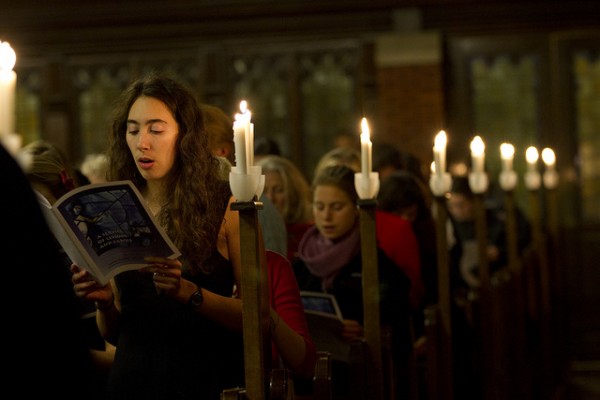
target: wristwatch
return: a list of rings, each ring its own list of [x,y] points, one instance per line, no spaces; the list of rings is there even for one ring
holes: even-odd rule
[[[189,306],[194,308],[200,306],[203,302],[204,299],[202,293],[202,291],[199,287],[198,290],[193,293],[190,297],[188,304]]]

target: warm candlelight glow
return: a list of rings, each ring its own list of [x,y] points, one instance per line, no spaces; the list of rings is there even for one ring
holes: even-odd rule
[[[240,111],[242,115],[246,113],[248,110],[247,106],[247,102],[246,100],[242,100],[240,103]]]
[[[554,151],[552,149],[548,148],[544,148],[542,151],[541,156],[544,163],[548,169],[553,169],[555,165],[556,160]]]
[[[526,149],[526,160],[528,164],[528,167],[529,171],[535,172],[537,170],[536,165],[539,158],[539,154],[537,148],[531,146]]]
[[[505,171],[512,171],[513,167],[513,160],[515,152],[514,145],[507,143],[502,143],[500,146],[500,150],[503,169]]]
[[[480,136],[475,136],[471,142],[470,147],[471,151],[472,163],[472,171],[476,173],[480,173],[484,172],[484,160],[485,144]]]
[[[236,113],[235,115],[233,127],[234,134],[235,156],[236,167],[239,173],[246,174],[251,161],[251,156],[254,150],[249,150],[248,146],[250,141],[254,142],[250,136],[254,132],[251,132],[251,113],[247,110],[247,101],[243,100],[240,103],[240,113]]]
[[[435,137],[433,150],[434,158],[435,170],[440,176],[444,173],[446,169],[446,154],[447,136],[445,131],[441,130]]]
[[[16,63],[16,54],[8,42],[4,42],[0,41],[0,71],[11,71],[14,67]]]
[[[372,143],[370,139],[370,132],[368,124],[366,118],[362,118],[361,125],[361,132],[360,136],[361,142],[361,171],[364,177],[368,177],[372,169]]]
[[[15,133],[15,106],[16,82],[17,78],[13,68],[16,62],[16,54],[8,42],[4,42],[0,41],[0,135],[4,134],[7,135]]]
[[[559,178],[555,167],[556,161],[555,153],[552,149],[548,148],[544,148],[542,151],[541,156],[546,168],[544,172],[543,177],[544,186],[548,189],[554,189],[557,187]]]

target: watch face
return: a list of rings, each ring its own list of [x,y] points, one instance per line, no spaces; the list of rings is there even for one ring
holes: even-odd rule
[[[190,304],[193,306],[197,306],[201,305],[203,301],[203,297],[201,292],[199,291],[193,294],[190,299]]]

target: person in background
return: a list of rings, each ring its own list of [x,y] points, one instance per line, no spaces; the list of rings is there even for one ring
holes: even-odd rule
[[[420,261],[420,274],[423,285],[423,295],[412,300],[416,302],[412,310],[412,318],[415,340],[415,355],[424,355],[426,342],[425,333],[425,310],[428,306],[437,304],[438,293],[437,272],[437,250],[436,227],[425,191],[429,188],[424,188],[420,179],[408,170],[396,170],[381,182],[377,198],[377,205],[382,210],[400,217],[410,222],[418,242]]]
[[[410,296],[411,306],[414,311],[419,309],[424,293],[424,289],[421,277],[421,271],[419,248],[417,238],[410,222],[398,216],[376,207],[376,234],[378,244],[382,249],[410,279],[411,283]],[[341,147],[330,150],[318,162],[314,175],[318,176],[325,167],[336,165],[344,165],[352,169],[355,173],[361,170],[361,158],[360,151],[349,147]]]
[[[293,162],[283,157],[275,155],[261,157],[256,164],[262,167],[262,171],[265,175],[265,185],[264,194],[275,206],[285,221],[287,233],[287,257],[291,261],[296,257],[299,243],[306,230],[313,225],[313,218],[311,206],[311,196],[309,184]]]
[[[224,180],[228,180],[231,166],[235,164],[233,133],[233,122],[229,116],[220,108],[203,102],[200,106],[205,120],[205,126],[209,139],[209,145],[215,155],[219,157],[221,162],[221,173]],[[287,246],[285,222],[274,206],[269,198],[263,192],[258,200],[263,203],[263,208],[258,211],[258,217],[262,228],[265,248],[283,254],[287,254]]]
[[[478,288],[481,283],[478,275],[479,255],[476,233],[475,210],[475,195],[471,190],[467,176],[454,176],[452,186],[447,201],[449,219],[452,225],[452,231],[454,235],[453,246],[450,251],[453,270],[457,272],[456,278],[458,278],[457,285],[469,288]],[[499,217],[496,210],[487,208],[485,212],[487,235],[486,254],[491,274],[506,266],[508,261],[505,224]]]
[[[102,183],[107,181],[106,176],[108,168],[108,161],[106,155],[102,153],[87,154],[82,162],[79,169],[81,172],[87,179],[91,183]]]
[[[305,395],[311,393],[310,381],[313,377],[316,360],[316,348],[308,330],[300,294],[294,274],[287,256],[272,250],[267,250],[267,270],[269,277],[269,281],[271,314],[272,356],[273,367],[286,369],[292,372],[292,377],[296,383],[295,387],[296,393]],[[229,172],[231,166],[226,159],[220,158],[224,171]],[[304,341],[303,345],[299,345],[300,339]],[[276,329],[280,324],[282,329]]]
[[[388,143],[384,143],[377,141],[373,141],[372,148],[372,153],[373,157],[372,162],[372,167],[374,171],[378,172],[380,181],[383,182],[389,175],[395,171],[405,169],[402,153],[392,144]]]
[[[29,143],[18,151],[18,158],[26,176],[40,202],[52,205],[63,195],[75,188],[70,167],[65,155],[55,146],[50,142],[40,140]],[[114,346],[106,342],[101,335],[95,321],[95,311],[94,303],[80,298],[80,309],[82,328],[84,335],[84,339],[91,352],[94,361],[98,368],[98,393],[102,392],[106,375],[114,356]],[[55,241],[57,251],[64,263],[64,273],[65,279],[70,280],[69,268],[71,261],[57,241]]]
[[[74,294],[62,260],[56,249],[54,238],[41,211],[36,195],[16,159],[0,143],[0,167],[5,187],[11,191],[0,197],[0,207],[6,211],[1,224],[3,235],[0,246],[3,256],[3,278],[8,284],[4,285],[0,309],[2,314],[4,345],[2,359],[6,366],[2,378],[3,390],[24,398],[58,398],[68,400],[82,399],[82,394],[94,389],[95,373],[94,367],[81,325],[79,304]],[[95,394],[91,394],[90,399],[94,398]]]
[[[324,169],[329,166],[336,165],[345,165],[351,168],[357,172],[359,172],[361,168],[361,157],[360,150],[354,147],[348,146],[338,146],[340,147],[335,147],[325,153],[318,161],[313,172],[313,179]]]
[[[359,214],[356,206],[358,198],[354,185],[354,170],[342,165],[335,165],[324,169],[317,175],[312,184],[314,225],[305,234],[300,243],[298,257],[293,261],[294,272],[301,290],[330,293],[335,296],[344,319],[341,337],[350,342],[363,336],[363,303],[362,264],[359,221]],[[392,355],[397,373],[395,376],[398,387],[398,398],[406,398],[408,387],[406,366],[412,347],[410,331],[409,279],[378,246],[379,293],[382,325],[392,327]],[[352,387],[346,364],[335,363],[332,378],[334,396],[348,395]]]
[[[313,379],[317,356],[315,344],[309,332],[298,285],[290,262],[285,256],[275,252],[267,250],[267,267],[269,278],[269,283],[271,324],[270,329],[272,340],[273,367],[286,368],[292,372],[292,376],[297,382],[303,383]]]
[[[203,115],[192,92],[176,79],[157,73],[150,73],[133,82],[121,95],[116,105],[107,153],[109,161],[108,181],[131,180],[141,193],[149,208],[183,255],[179,260],[147,256],[149,266],[137,271],[127,271],[116,276],[108,285],[100,286],[88,272],[72,265],[74,289],[77,295],[96,302],[98,326],[105,339],[116,345],[115,357],[107,380],[107,399],[150,399],[197,398],[218,399],[223,390],[243,386],[243,344],[241,332],[241,300],[232,293],[236,286],[242,299],[239,214],[231,209],[232,198],[228,186],[219,178],[219,162],[212,154],[203,121]],[[266,265],[265,251],[259,251],[261,265]]]

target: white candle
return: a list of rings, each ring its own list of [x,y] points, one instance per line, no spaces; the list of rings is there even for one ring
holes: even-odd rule
[[[475,173],[484,173],[484,159],[485,145],[483,141],[480,136],[475,136],[471,142],[470,147],[471,151],[472,165],[472,171]]]
[[[434,157],[435,171],[439,176],[443,175],[446,169],[446,151],[447,137],[446,132],[442,130],[438,132],[435,138],[433,150]]]
[[[247,106],[247,101],[242,100],[240,104],[240,109],[241,113],[236,115],[236,119],[239,119],[241,127],[242,125],[244,130],[245,143],[245,147],[246,167],[253,166],[254,164],[254,130],[254,126],[251,122],[251,113]]]
[[[233,126],[235,151],[235,159],[237,171],[242,174],[247,174],[248,159],[247,154],[248,150],[247,145],[247,137],[249,114],[246,109],[246,102],[242,101],[240,104],[241,113],[236,113]]]
[[[537,170],[537,162],[539,158],[539,156],[538,152],[536,148],[532,146],[531,146],[526,149],[526,159],[528,166],[528,171],[532,172],[536,172]]]
[[[513,170],[513,161],[515,150],[513,145],[508,143],[502,143],[500,146],[500,150],[502,163],[503,171],[509,172]]]
[[[248,153],[248,165],[253,167],[254,163],[254,125],[251,121],[251,114],[249,110],[248,113],[247,135]]]
[[[0,135],[6,135],[15,133],[15,102],[16,82],[17,78],[16,73],[12,70],[16,62],[16,55],[9,43],[0,41]]]
[[[372,143],[370,139],[370,132],[366,118],[363,118],[361,122],[361,132],[360,136],[361,142],[361,171],[364,177],[369,175],[372,169],[372,160],[371,155],[372,147]]]
[[[542,151],[541,155],[547,171],[554,171],[555,169],[555,164],[556,160],[554,151],[552,149],[548,148],[544,148]]]

